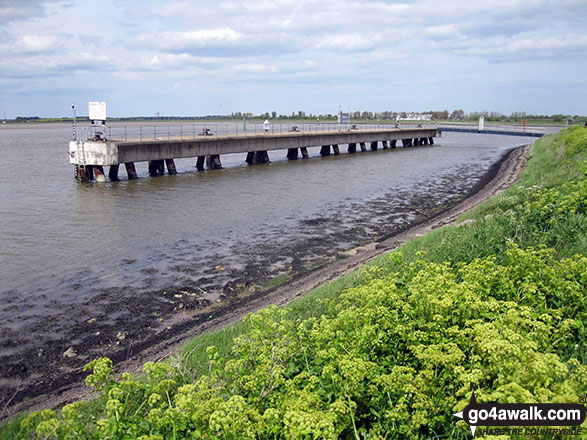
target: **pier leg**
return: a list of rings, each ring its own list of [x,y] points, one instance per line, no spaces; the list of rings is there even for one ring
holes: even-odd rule
[[[85,170],[87,181],[91,181],[94,180],[94,166],[90,165],[86,165],[85,168]]]
[[[372,143],[371,141],[371,149],[372,151],[376,151],[378,147],[378,143],[377,141],[373,141]]]
[[[155,177],[159,175],[157,163],[156,162],[158,161],[149,161],[148,164],[149,175],[152,177]]]
[[[397,140],[394,140],[390,141],[391,148],[394,149],[397,147]]]
[[[289,148],[287,154],[287,158],[290,160],[294,160],[298,159],[298,149],[296,148]]]
[[[413,141],[413,145],[416,146],[422,145],[420,144],[420,140],[419,138],[415,138]]]
[[[366,145],[363,141],[362,143],[361,141],[360,146],[362,152],[366,152],[367,150]]]
[[[134,163],[132,162],[127,162],[126,164],[125,162],[125,166],[127,174],[129,180],[137,179],[137,174]]]
[[[101,166],[94,166],[94,170],[95,176],[97,182],[105,182],[106,180],[104,173],[103,167]]]
[[[255,152],[249,152],[247,153],[246,162],[247,164],[251,165],[255,163]]]
[[[429,137],[428,140],[430,145],[434,145],[434,139],[433,137]]]
[[[118,175],[119,165],[117,164],[115,165],[111,165],[109,168],[109,179],[112,181],[117,181],[119,180]]]
[[[268,153],[267,151],[256,151],[254,155],[254,162],[252,163],[259,164],[268,163],[270,162],[269,158]]]
[[[159,174],[159,175],[163,176],[165,173],[165,164],[164,160],[157,160],[156,163],[157,170]]]
[[[198,171],[200,171],[204,170],[205,161],[206,157],[204,156],[198,156],[196,163],[196,167]]]
[[[166,159],[165,162],[168,172],[169,175],[176,175],[177,173],[176,167],[174,161],[174,159]]]
[[[335,145],[332,145],[332,150],[333,148],[334,155],[340,155],[340,153],[339,146],[337,144],[333,144]]]
[[[93,179],[90,177],[88,172],[90,167],[81,165],[76,165],[75,168],[75,176],[78,181],[83,182],[87,182]]]
[[[382,148],[385,149],[383,150],[388,149],[388,141],[384,140],[382,142],[381,140],[382,146]]]
[[[308,159],[309,157],[308,150],[307,152],[307,147],[301,147],[300,150],[303,159]]]
[[[330,155],[330,145],[324,145],[323,147],[322,145],[320,152],[321,156],[326,156]]]
[[[412,140],[410,139],[402,139],[402,146],[405,147],[411,147],[412,145]]]
[[[222,167],[220,159],[220,155],[210,155],[208,164],[209,168],[214,169],[221,169]]]
[[[348,146],[348,153],[356,153],[356,143],[349,143]]]

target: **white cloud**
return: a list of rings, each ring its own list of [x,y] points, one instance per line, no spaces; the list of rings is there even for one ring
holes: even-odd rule
[[[346,34],[328,35],[323,37],[319,37],[317,42],[315,43],[314,47],[322,50],[329,49],[341,51],[352,51],[370,49],[376,47],[381,42],[382,38],[381,34],[369,35],[362,35],[354,33],[356,34]]]
[[[22,35],[17,37],[12,47],[13,51],[17,53],[38,53],[52,51],[56,50],[63,46],[63,39],[55,35]]]
[[[156,33],[144,34],[138,37],[138,41],[144,48],[175,52],[179,52],[188,51],[192,49],[213,47],[230,46],[242,40],[243,36],[241,33],[229,28],[220,28],[216,29],[201,30],[180,32],[176,31],[168,31]]]

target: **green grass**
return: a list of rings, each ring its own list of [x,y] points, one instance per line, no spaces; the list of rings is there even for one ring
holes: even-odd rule
[[[259,349],[259,356],[276,335],[284,334],[275,341],[292,342],[310,326],[326,320],[336,320],[347,314],[350,322],[368,317],[357,309],[363,300],[367,301],[381,289],[413,289],[418,286],[421,297],[407,298],[409,303],[402,303],[406,310],[419,307],[426,301],[436,304],[441,295],[443,283],[448,283],[445,301],[451,301],[451,296],[469,282],[467,276],[475,283],[487,270],[503,272],[493,282],[499,291],[499,279],[520,276],[530,293],[518,305],[512,301],[500,303],[499,307],[505,307],[497,319],[502,319],[513,307],[520,316],[543,307],[546,301],[560,301],[549,296],[535,303],[530,302],[531,308],[525,310],[524,301],[534,301],[532,291],[535,285],[546,286],[566,269],[570,270],[558,283],[569,283],[572,277],[571,292],[577,292],[577,285],[584,290],[587,275],[581,274],[580,263],[575,254],[585,256],[587,248],[586,192],[584,179],[587,141],[581,127],[539,140],[531,148],[527,166],[517,183],[500,196],[494,197],[460,219],[470,218],[476,221],[471,224],[443,228],[404,244],[398,253],[384,255],[348,275],[316,289],[282,309],[271,309],[218,331],[201,334],[183,347],[177,355],[167,363],[174,368],[161,372],[150,372],[135,383],[128,376],[117,385],[108,377],[101,377],[109,390],[125,387],[129,388],[123,408],[136,408],[136,402],[130,402],[128,396],[138,395],[140,389],[159,395],[163,377],[173,380],[175,392],[181,384],[199,383],[207,390],[206,381],[226,382],[229,362],[235,362],[236,340],[248,349]],[[55,413],[40,414],[25,422],[25,427],[21,429],[22,416],[0,428],[0,438],[30,438],[34,431],[50,433],[52,429],[60,429],[64,432],[82,431],[87,435],[95,435],[94,421],[101,419],[113,423],[113,412],[104,408],[105,396],[93,402],[80,404],[73,412],[78,421],[74,423],[72,417],[60,419]],[[563,363],[578,358],[584,364],[587,360],[585,344],[555,342],[544,350],[553,350]],[[257,415],[252,409],[247,417],[225,415],[222,419],[215,418],[214,426],[222,428],[224,438],[232,438],[228,427],[251,427]],[[214,401],[214,408],[224,408],[230,412],[229,402],[237,404],[231,397],[232,393],[225,388],[218,397],[193,397],[203,409]],[[356,409],[356,416],[364,419],[338,421],[347,427],[342,430],[348,436],[355,429],[368,429],[371,425],[365,414],[369,414],[369,409],[362,406]],[[316,351],[306,363],[309,374],[320,374],[312,369],[314,358],[327,349],[338,350],[342,357],[351,347],[342,342],[333,346],[307,348]],[[163,430],[172,428],[174,435],[182,423],[168,412],[164,419],[163,411],[153,423]],[[564,299],[567,316],[559,325],[571,329],[575,305],[572,300]],[[541,323],[529,321],[522,326],[541,326],[544,314],[553,313],[553,320],[561,319],[562,314],[547,308],[542,312],[536,312],[536,317]],[[429,438],[466,437],[461,428],[448,434],[425,434]],[[354,404],[360,406],[361,396],[369,395],[368,390],[363,390],[359,388],[352,391]],[[585,331],[583,326],[569,333],[564,337],[584,341],[584,336],[573,332]],[[140,418],[124,428],[145,432]],[[542,274],[556,266],[559,274],[544,278]],[[320,389],[304,394],[304,399],[315,399]],[[425,327],[447,316],[420,322]],[[549,248],[548,253],[533,253],[532,248]],[[336,334],[341,342],[348,337],[346,330]],[[106,428],[119,432],[114,438],[122,438],[115,423]],[[449,348],[444,338],[433,343]],[[489,307],[484,313],[490,314],[495,312],[497,305]],[[521,323],[514,323],[511,331],[519,331]],[[527,338],[539,337],[536,343],[545,343],[541,336],[531,335]],[[258,371],[253,373],[250,380],[259,380]],[[554,283],[549,289],[556,293],[559,285]],[[348,332],[361,331],[361,328],[348,327]],[[286,280],[277,278],[271,283],[276,285]],[[558,262],[567,257],[574,258],[563,264]],[[291,393],[306,393],[294,387]],[[380,419],[380,415],[372,414],[373,421]],[[302,411],[310,417],[311,411],[307,408]],[[542,363],[548,359],[537,353]],[[353,402],[342,403],[338,404],[352,407]],[[405,325],[417,324],[412,320],[407,320]],[[440,421],[427,421],[432,427]],[[264,342],[257,346],[255,337]],[[322,417],[325,421],[329,413],[324,412]],[[264,339],[268,334],[273,335],[270,340]],[[379,406],[370,408],[377,413]],[[432,291],[425,287],[429,281]],[[172,397],[168,395],[171,411]],[[517,295],[515,288],[509,295]],[[440,404],[448,397],[440,397]],[[400,351],[395,356],[406,356]],[[368,307],[377,307],[378,301]],[[365,336],[368,342],[374,338]],[[299,355],[299,349],[291,355]],[[356,352],[354,356],[366,356]],[[376,405],[388,405],[384,401]],[[466,320],[459,325],[468,325]],[[240,407],[242,416],[245,407]],[[273,356],[270,351],[263,354]]]
[[[427,260],[439,263],[449,261],[456,263],[467,262],[490,255],[496,255],[500,260],[511,242],[523,247],[545,245],[556,249],[560,257],[570,256],[577,253],[585,255],[587,250],[586,219],[584,214],[563,219],[553,229],[531,236],[523,235],[523,228],[533,226],[520,224],[522,219],[500,214],[521,205],[527,197],[528,189],[537,186],[543,188],[559,187],[564,183],[583,176],[580,164],[587,159],[585,151],[571,158],[564,153],[565,147],[553,141],[561,136],[552,135],[541,139],[532,145],[528,157],[527,165],[518,182],[502,194],[492,198],[457,220],[474,219],[478,222],[463,227],[451,226],[440,229],[408,242],[399,249],[402,253],[404,263],[409,264],[417,259],[420,251],[427,251]],[[323,315],[326,299],[334,297],[347,288],[357,286],[364,282],[361,269],[312,291],[288,306],[288,317],[302,320]],[[231,352],[233,338],[247,330],[246,324],[238,323],[221,332],[207,333],[197,337],[185,346],[180,355],[186,368],[201,372],[207,361],[206,346],[214,345],[221,355]],[[395,270],[386,255],[374,259],[364,267],[382,267],[388,270]],[[485,220],[486,215],[494,216]]]

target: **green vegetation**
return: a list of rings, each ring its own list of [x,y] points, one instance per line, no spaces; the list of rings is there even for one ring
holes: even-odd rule
[[[527,168],[516,185],[468,214],[474,223],[440,229],[376,260],[360,270],[314,291],[286,308],[270,307],[216,333],[203,334],[187,345],[175,359],[163,364],[146,363],[142,376],[123,375],[115,379],[109,359],[98,359],[88,365],[87,384],[97,390],[98,399],[65,406],[61,411],[45,410],[18,419],[0,430],[3,438],[136,438],[147,440],[174,438],[241,439],[318,438],[388,439],[470,438],[468,427],[451,416],[466,407],[474,385],[478,401],[523,402],[575,402],[587,392],[587,303],[585,299],[587,279],[587,179],[587,130],[576,128],[537,141],[531,149]]]

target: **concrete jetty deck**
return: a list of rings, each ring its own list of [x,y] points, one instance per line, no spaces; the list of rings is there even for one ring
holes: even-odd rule
[[[320,155],[340,154],[340,145],[347,145],[347,153],[356,153],[358,144],[360,151],[375,150],[379,148],[390,149],[396,148],[398,139],[403,147],[434,144],[433,138],[441,135],[437,128],[424,127],[394,128],[390,127],[331,131],[296,132],[298,131],[227,134],[214,135],[204,131],[192,137],[163,135],[159,139],[156,135],[153,139],[129,138],[125,135],[122,140],[110,139],[99,139],[71,141],[69,145],[70,163],[75,166],[75,174],[79,181],[98,180],[105,180],[103,166],[110,166],[109,176],[111,180],[118,180],[118,168],[120,164],[125,164],[129,180],[137,177],[134,162],[149,161],[149,173],[153,176],[164,174],[166,165],[169,174],[177,173],[173,159],[197,157],[196,166],[199,170],[204,169],[204,164],[213,169],[221,168],[220,156],[225,154],[246,153],[246,162],[250,164],[265,163],[269,161],[268,151],[287,150],[287,159],[308,158],[307,147],[321,146]]]

